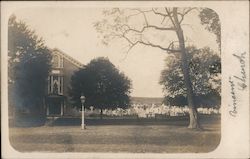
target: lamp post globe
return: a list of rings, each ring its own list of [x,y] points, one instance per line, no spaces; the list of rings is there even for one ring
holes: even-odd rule
[[[82,121],[81,128],[83,129],[87,128],[85,127],[84,114],[84,106],[85,100],[85,96],[81,95],[80,100],[81,100],[82,110]]]
[[[85,102],[85,98],[86,100],[85,96],[81,95],[80,98],[82,104],[86,103]]]

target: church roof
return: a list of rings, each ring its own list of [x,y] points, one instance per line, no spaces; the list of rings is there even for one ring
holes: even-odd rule
[[[51,50],[53,52],[51,53],[57,54],[61,56],[76,66],[80,68],[84,67],[86,65],[84,65],[80,62],[76,60],[67,54],[57,48],[55,48]]]

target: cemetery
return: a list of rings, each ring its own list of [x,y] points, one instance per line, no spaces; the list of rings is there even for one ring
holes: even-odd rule
[[[132,104],[130,108],[125,109],[117,108],[113,110],[111,109],[104,109],[103,111],[103,115],[107,117],[133,117],[135,116],[139,118],[154,118],[157,116],[163,116],[167,117],[172,116],[184,116],[188,115],[189,110],[187,106],[183,107],[173,106],[167,106],[163,104],[159,105],[153,104],[150,105],[146,104]],[[220,115],[220,108],[208,108],[204,107],[204,108],[201,107],[196,110],[201,114],[205,114],[209,115],[214,114]],[[94,107],[90,107],[90,109],[85,109],[85,116],[88,117],[98,117],[100,113],[100,109],[94,109]],[[72,111],[72,115],[75,116],[79,116],[81,115],[81,111],[74,109]]]

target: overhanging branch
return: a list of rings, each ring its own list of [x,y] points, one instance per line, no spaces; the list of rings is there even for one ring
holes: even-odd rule
[[[154,44],[150,42],[147,43],[142,41],[138,41],[138,43],[139,43],[149,46],[161,49],[162,50],[166,51],[170,53],[174,53],[179,52],[182,50],[171,49],[167,47],[165,47],[158,45]],[[170,44],[169,46],[171,46]]]
[[[181,24],[184,19],[185,15],[186,15],[191,11],[195,9],[196,8],[190,8],[188,9],[182,13],[178,13],[180,12],[176,13],[181,16],[181,18],[179,22]]]
[[[153,7],[152,9],[153,13],[157,15],[158,15],[165,17],[170,15],[167,14],[163,14],[165,13],[157,12]]]
[[[131,49],[135,47],[136,45],[141,44],[148,46],[155,47],[153,48],[158,48],[165,51],[169,52],[170,53],[174,53],[179,52],[182,50],[174,49],[173,50],[174,44],[176,41],[171,42],[168,47],[164,47],[160,45],[154,44],[148,41],[146,42],[142,40],[142,38],[139,40],[137,40],[134,42],[130,39],[124,34],[113,34],[113,36],[116,36],[120,38],[124,38],[129,44],[130,45],[128,51],[127,49],[127,54],[130,50],[131,52]]]
[[[175,24],[173,19],[171,15],[171,13],[166,7],[165,10],[166,11],[168,16],[169,16],[169,18],[171,21],[174,27],[175,28],[176,28],[176,24]]]
[[[139,12],[139,14],[142,14],[144,18],[146,25],[147,27],[149,25],[146,14],[144,13],[149,12],[152,10],[147,11],[143,11],[139,9],[133,9],[131,10],[135,10]]]
[[[127,25],[125,26],[128,28],[125,32],[125,34],[126,34],[131,31],[139,33],[143,33],[146,29],[154,28],[153,29],[164,31],[175,31],[175,28],[171,27],[161,27],[153,25],[150,25],[142,27],[142,29],[140,30],[134,29],[130,27]]]

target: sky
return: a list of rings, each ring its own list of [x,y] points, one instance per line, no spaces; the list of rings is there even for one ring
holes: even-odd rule
[[[160,49],[139,45],[135,47],[127,53],[127,49],[121,41],[114,41],[107,46],[102,44],[100,35],[93,26],[94,22],[99,21],[103,18],[102,12],[102,8],[58,8],[48,7],[46,8],[30,8],[18,10],[14,12],[18,20],[24,21],[30,28],[35,30],[36,34],[44,39],[46,45],[51,48],[57,48],[61,50],[79,61],[83,64],[87,64],[94,58],[102,56],[103,57],[108,57],[111,62],[131,79],[133,88],[132,91],[131,96],[138,97],[163,97],[164,95],[161,84],[159,84],[160,74],[164,67],[164,60],[169,56]],[[196,13],[194,12],[189,15],[185,20],[185,23],[189,23],[193,25],[184,25],[183,28],[185,36],[188,40],[188,44],[194,44],[198,47],[203,47],[208,46],[216,51],[218,50],[215,38],[215,35],[209,32],[201,25]]]

